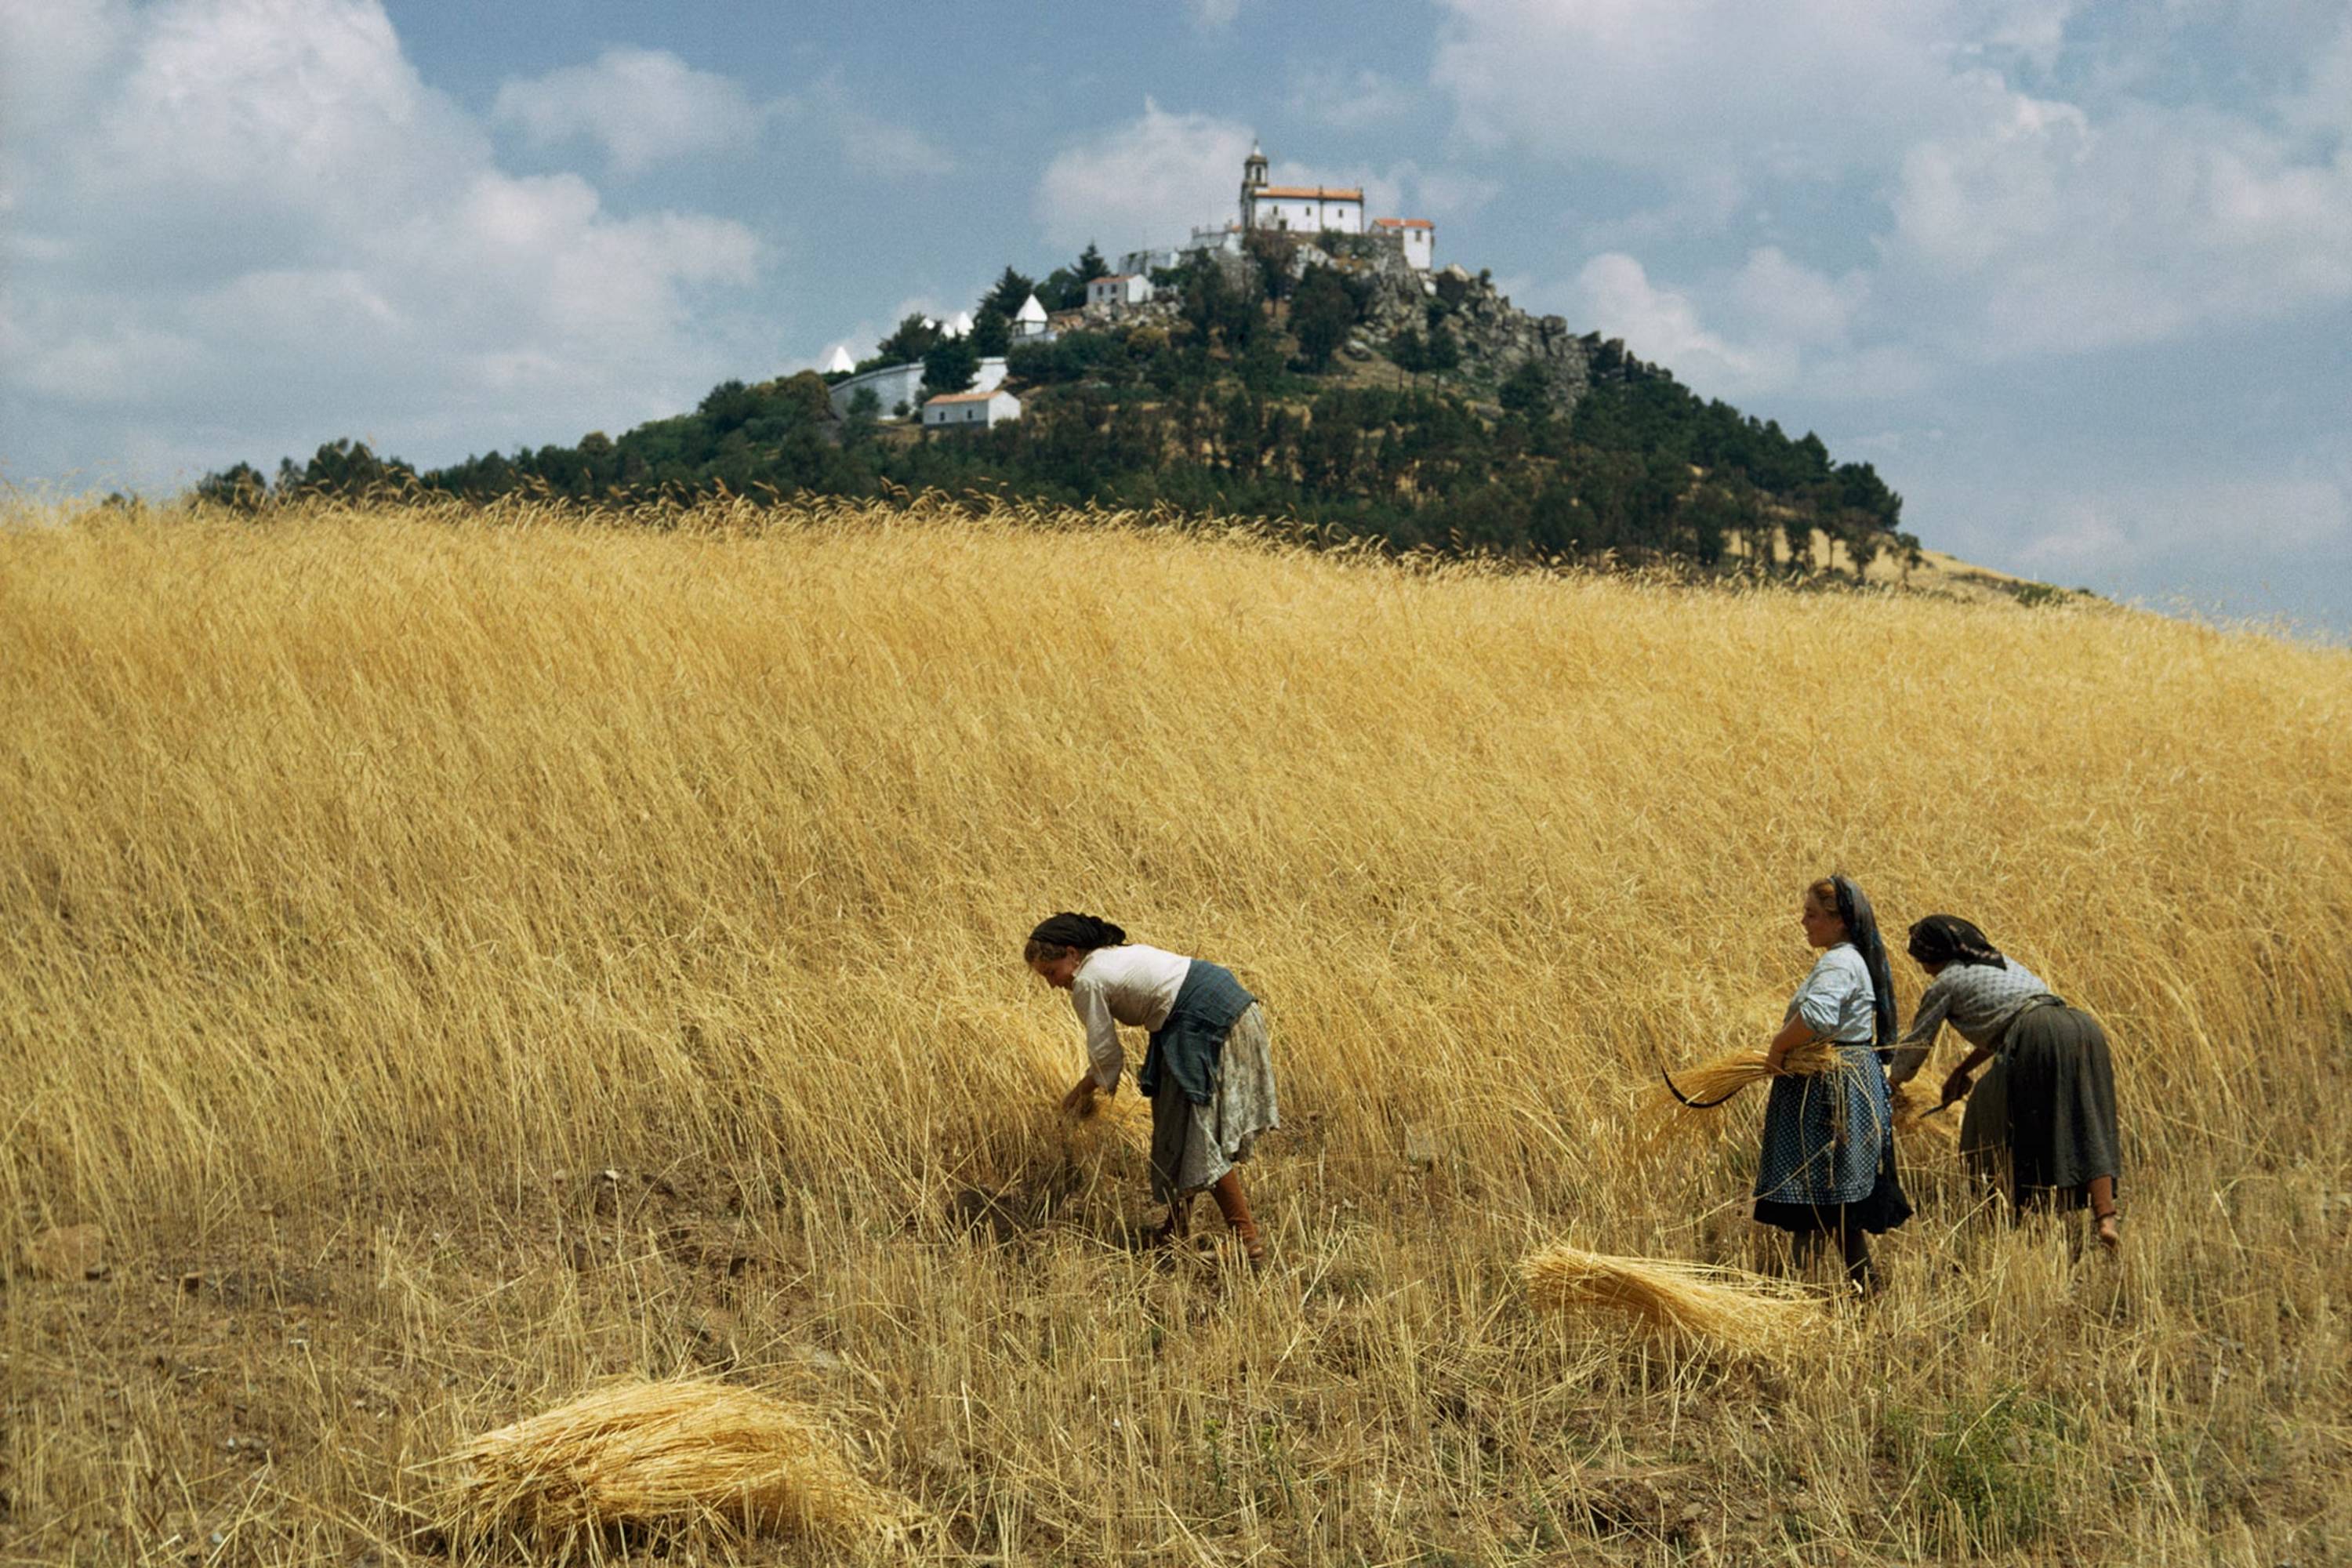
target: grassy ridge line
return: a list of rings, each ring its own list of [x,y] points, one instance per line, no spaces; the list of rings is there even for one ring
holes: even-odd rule
[[[33,1131],[10,1163],[18,1225],[64,1190],[87,1205],[227,1183],[273,1191],[401,1149],[485,1169],[751,1141],[905,1170],[985,1135],[1030,1058],[1067,1056],[1066,1025],[1007,956],[1033,912],[1069,900],[1118,914],[1138,935],[1237,960],[1281,1013],[1286,1083],[1369,1154],[1400,1118],[1453,1125],[1490,1177],[1530,1193],[1566,1179],[1512,1123],[1601,1121],[1648,1058],[1731,1039],[1802,963],[1785,930],[1791,888],[1818,867],[1852,868],[1894,921],[1961,909],[2109,1018],[2131,1056],[2130,1106],[2229,1105],[2276,1065],[2259,1041],[2346,1006],[2352,884],[2351,689],[2344,654],[2124,615],[2025,616],[1916,601],[1685,594],[1596,580],[1340,568],[1305,554],[1134,532],[1059,533],[838,508],[835,525],[735,538],[490,526],[336,511],[261,531],[217,522],[7,533],[0,689],[10,732],[4,1002]]]

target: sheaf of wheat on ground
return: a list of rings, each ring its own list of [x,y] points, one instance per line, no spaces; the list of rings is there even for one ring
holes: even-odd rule
[[[929,500],[584,523],[542,510],[320,510],[253,521],[11,505],[0,563],[0,1258],[58,1225],[104,1227],[102,1278],[10,1277],[0,1295],[0,1561],[273,1564],[435,1562],[437,1468],[472,1440],[622,1379],[710,1375],[811,1411],[863,1479],[929,1521],[887,1552],[940,1563],[2315,1563],[2352,1557],[2352,658],[2342,650],[2086,605],[2046,610],[1390,563],[1108,517],[991,512]],[[2003,1223],[1962,1180],[1947,1139],[1903,1144],[1917,1219],[1879,1247],[1889,1290],[1779,1363],[1676,1352],[1528,1302],[1517,1264],[1549,1246],[1778,1272],[1746,1215],[1761,1093],[1739,1096],[1693,1138],[1642,1135],[1654,1070],[1760,1047],[1757,1006],[1801,977],[1801,884],[1835,867],[1861,880],[1887,924],[1961,912],[2106,1023],[2123,1089],[2125,1255],[2086,1258],[2072,1226]],[[1212,1249],[1157,1261],[1133,1130],[1069,1123],[1051,1103],[1081,1059],[1068,1005],[1021,968],[1020,936],[1057,907],[1107,913],[1141,940],[1227,962],[1268,1003],[1286,1122],[1249,1173],[1275,1265],[1254,1278]],[[793,1536],[718,1531],[676,1549],[706,1563],[836,1560]],[[586,1561],[651,1549],[589,1537]]]

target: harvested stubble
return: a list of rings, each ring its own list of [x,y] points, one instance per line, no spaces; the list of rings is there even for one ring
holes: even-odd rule
[[[1603,1255],[1562,1243],[1528,1257],[1521,1264],[1521,1276],[1533,1303],[1555,1310],[1604,1310],[1623,1314],[1661,1340],[1707,1345],[1747,1354],[1769,1355],[1791,1348],[1801,1334],[1825,1330],[1832,1321],[1822,1312],[1822,1300],[1758,1275],[1675,1261]]]
[[[452,1541],[540,1549],[615,1529],[671,1530],[715,1521],[757,1532],[812,1534],[845,1541],[889,1542],[901,1538],[913,1521],[910,1505],[859,1476],[819,1419],[772,1396],[709,1378],[620,1383],[477,1438],[453,1457],[461,1472],[446,1499],[442,1525]]]

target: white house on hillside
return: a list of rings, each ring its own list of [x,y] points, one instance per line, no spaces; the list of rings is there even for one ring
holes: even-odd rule
[[[1136,273],[1121,273],[1088,280],[1087,304],[1090,307],[1114,307],[1141,304],[1153,298],[1154,287],[1149,278]]]
[[[1012,393],[999,388],[935,395],[922,405],[922,424],[926,430],[984,429],[1020,417],[1021,401]]]
[[[1010,333],[1013,340],[1045,339],[1052,336],[1047,313],[1033,291],[1027,298],[1012,319]]]
[[[826,357],[821,368],[823,374],[829,374],[851,372],[855,369],[855,365],[845,345],[835,344]]]
[[[1384,217],[1372,220],[1375,232],[1394,234],[1402,243],[1405,258],[1417,270],[1429,271],[1433,264],[1433,225],[1430,220]]]
[[[904,417],[921,405],[921,384],[925,367],[919,361],[874,369],[833,384],[827,391],[835,417],[847,417],[859,391],[873,391],[877,417]],[[973,389],[986,392],[999,386],[1005,378],[1005,360],[1000,356],[989,356],[979,360]]]
[[[1177,247],[1157,247],[1128,252],[1119,258],[1119,265],[1121,272],[1147,276],[1155,269],[1173,269],[1182,265],[1185,251]]]

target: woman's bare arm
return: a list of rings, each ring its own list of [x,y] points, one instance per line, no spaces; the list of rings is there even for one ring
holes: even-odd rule
[[[1801,1015],[1793,1015],[1781,1027],[1769,1043],[1767,1052],[1768,1065],[1775,1074],[1782,1070],[1787,1053],[1797,1047],[1815,1040],[1821,1037]]]

